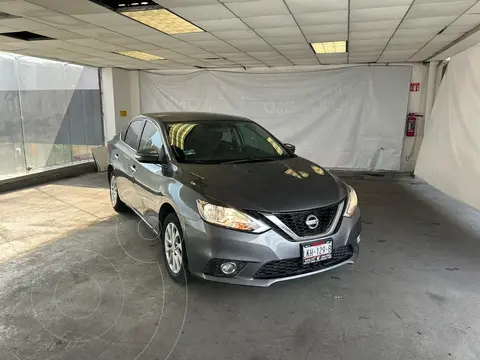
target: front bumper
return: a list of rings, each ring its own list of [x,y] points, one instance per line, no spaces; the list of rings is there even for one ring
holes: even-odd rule
[[[296,241],[288,240],[278,232],[272,229],[262,234],[254,234],[226,229],[208,224],[201,220],[185,219],[184,233],[187,244],[188,264],[189,270],[192,275],[213,281],[235,284],[267,287],[273,283],[312,275],[333,269],[346,264],[353,264],[357,259],[359,252],[359,239],[361,232],[361,226],[360,213],[358,209],[352,218],[341,218],[337,230],[331,235],[305,241]],[[326,266],[316,266],[298,271],[294,271],[293,275],[289,276],[287,271],[277,277],[273,276],[268,278],[260,275],[263,266],[268,263],[283,260],[288,263],[298,264],[301,259],[301,244],[313,242],[321,239],[329,239],[333,241],[333,250],[350,249],[346,256],[341,257],[336,261],[327,261]],[[246,263],[242,270],[234,277],[213,276],[208,273],[208,264],[211,259],[226,259]]]

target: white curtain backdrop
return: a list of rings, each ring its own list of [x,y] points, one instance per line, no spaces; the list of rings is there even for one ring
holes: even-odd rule
[[[447,71],[439,89],[430,117],[427,122],[423,141],[415,169],[415,174],[445,193],[458,199],[480,210],[480,66],[480,44],[453,57],[448,65]]]
[[[164,75],[142,72],[140,76],[141,102],[142,112],[183,111],[194,111],[213,112],[238,115],[250,118],[261,124],[281,140],[296,145],[298,154],[329,168],[385,170],[400,170],[400,165],[411,70],[410,66],[361,66],[321,71],[276,73],[270,72],[245,72],[203,71],[178,75]]]

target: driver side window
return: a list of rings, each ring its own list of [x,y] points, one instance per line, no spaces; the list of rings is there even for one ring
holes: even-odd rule
[[[144,128],[140,141],[139,150],[150,148],[155,148],[158,152],[162,147],[164,143],[162,135],[158,129],[151,121],[147,121]]]

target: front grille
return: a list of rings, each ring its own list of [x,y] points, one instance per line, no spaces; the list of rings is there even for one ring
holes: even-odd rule
[[[293,232],[299,237],[305,237],[312,236],[324,233],[330,228],[334,220],[339,204],[335,204],[329,206],[315,209],[296,212],[280,213],[274,213],[274,215]],[[308,215],[313,215],[317,217],[319,224],[315,229],[310,229],[306,223]]]
[[[257,279],[273,279],[299,275],[324,269],[341,263],[349,259],[353,254],[353,246],[348,245],[333,249],[332,258],[324,261],[303,265],[302,258],[295,258],[282,260],[272,261],[265,264],[255,273],[254,278]]]

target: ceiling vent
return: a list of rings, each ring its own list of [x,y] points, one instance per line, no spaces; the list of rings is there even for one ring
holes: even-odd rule
[[[16,39],[27,41],[49,40],[53,40],[55,39],[49,37],[38,34],[26,31],[19,31],[21,32],[16,32],[4,33],[0,34],[3,36],[10,37]]]

